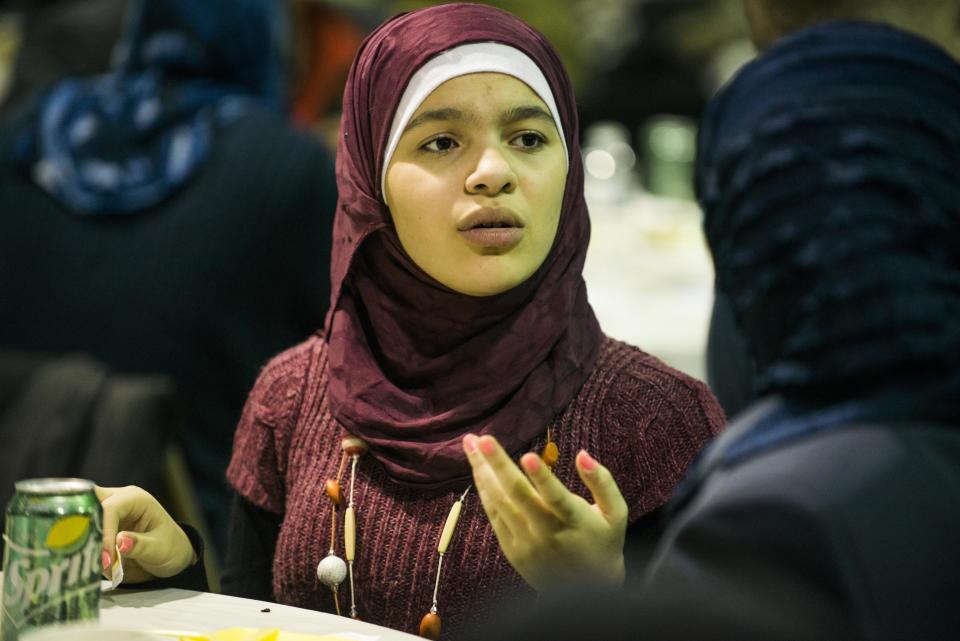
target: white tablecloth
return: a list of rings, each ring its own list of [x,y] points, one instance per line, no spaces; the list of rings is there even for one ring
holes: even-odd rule
[[[267,602],[179,589],[137,590],[119,588],[115,591],[102,593],[100,623],[103,628],[161,632],[205,633],[234,627],[249,628],[276,628],[289,632],[318,635],[334,635],[358,641],[423,641],[420,637],[375,625],[325,613]],[[0,571],[0,586],[3,575]]]
[[[418,637],[379,626],[325,613],[261,601],[179,589],[169,589],[142,591],[121,589],[103,594],[101,601],[101,624],[106,627],[145,630],[176,630],[208,632],[230,627],[277,628],[285,631],[323,635],[336,635],[363,641],[423,641]]]

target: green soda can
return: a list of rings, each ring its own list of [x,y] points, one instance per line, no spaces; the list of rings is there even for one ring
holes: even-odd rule
[[[7,507],[4,535],[2,614],[2,641],[15,641],[25,630],[54,623],[99,619],[102,523],[102,508],[94,492],[94,483],[88,480],[64,478],[40,478],[15,482],[15,493]]]

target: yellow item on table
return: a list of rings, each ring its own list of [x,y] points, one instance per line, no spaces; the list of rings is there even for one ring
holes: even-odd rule
[[[320,635],[286,632],[273,628],[230,628],[202,635],[176,635],[177,641],[351,641],[336,635]]]

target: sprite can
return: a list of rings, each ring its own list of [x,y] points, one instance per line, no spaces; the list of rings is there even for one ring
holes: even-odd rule
[[[14,641],[28,629],[53,623],[99,619],[99,610],[101,566],[102,512],[92,481],[66,478],[41,478],[15,482],[15,493],[7,508],[4,535],[2,614],[2,641]]]

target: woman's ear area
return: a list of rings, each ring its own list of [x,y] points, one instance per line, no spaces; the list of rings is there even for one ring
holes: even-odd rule
[[[391,166],[385,169],[385,178],[382,184],[382,190],[381,199],[389,213],[390,209],[390,195],[389,178]]]

